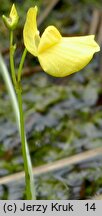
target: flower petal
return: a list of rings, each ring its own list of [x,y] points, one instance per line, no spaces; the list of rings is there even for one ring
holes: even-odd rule
[[[41,52],[47,51],[45,50],[53,46],[58,43],[59,43],[62,38],[62,37],[58,30],[53,26],[48,26],[45,30],[41,37],[40,42],[38,48],[38,53],[43,53]]]
[[[28,11],[26,21],[24,27],[23,33],[24,41],[25,46],[30,53],[35,56],[37,56],[37,47],[39,43],[40,39],[38,30],[37,29],[36,17],[37,15],[37,7],[35,6],[34,8],[30,8]]]
[[[38,48],[38,58],[41,65],[44,71],[53,76],[58,77],[63,77],[78,71],[80,70],[89,63],[92,58],[94,53],[99,51],[100,49],[98,45],[94,40],[94,35],[87,36],[71,37],[63,37],[59,37],[58,30],[54,27],[52,32],[50,26],[50,32],[48,27],[43,34],[40,41]]]

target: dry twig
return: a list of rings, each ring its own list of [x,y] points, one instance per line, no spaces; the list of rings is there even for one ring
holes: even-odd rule
[[[86,151],[86,152],[75,155],[68,158],[62,159],[48,164],[44,165],[34,168],[33,169],[33,174],[37,176],[38,175],[45,174],[43,173],[53,172],[57,170],[61,169],[65,167],[68,167],[70,165],[77,164],[83,162],[87,160],[91,160],[95,157],[99,157],[97,156],[102,155],[102,147],[97,148],[92,150]],[[24,173],[23,171],[21,172],[14,174],[4,177],[3,176],[0,180],[0,184],[4,184],[11,183],[11,182],[21,180],[23,177],[24,179]]]

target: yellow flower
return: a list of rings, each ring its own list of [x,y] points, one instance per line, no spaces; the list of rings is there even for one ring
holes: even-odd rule
[[[10,17],[6,17],[4,14],[2,17],[4,21],[4,22],[8,29],[13,30],[16,28],[18,21],[19,17],[15,6],[13,3],[9,16]]]
[[[34,8],[30,8],[28,11],[26,21],[25,23],[23,32],[24,42],[26,49],[33,55],[37,57],[38,57],[40,63],[44,71],[53,76],[58,77],[63,77],[78,71],[80,70],[88,64],[92,58],[94,53],[99,51],[100,49],[98,45],[95,41],[94,39],[94,35],[85,36],[73,37],[62,37],[59,31],[53,26],[48,26],[45,30],[41,37],[39,36],[39,32],[37,28],[36,18],[37,14],[37,7],[35,6]]]

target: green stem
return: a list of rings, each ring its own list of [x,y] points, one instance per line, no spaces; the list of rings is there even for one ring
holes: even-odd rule
[[[15,50],[13,43],[13,31],[10,31],[10,65],[12,78],[15,88],[17,88],[17,83],[15,70],[14,61],[14,48]]]
[[[31,161],[27,144],[26,139],[25,132],[24,121],[23,110],[22,101],[22,97],[20,83],[22,69],[24,62],[27,51],[26,48],[24,51],[21,60],[20,65],[18,70],[19,74],[18,73],[19,83],[18,80],[16,78],[14,62],[14,56],[15,46],[13,44],[13,31],[11,31],[10,34],[10,63],[12,78],[13,83],[17,94],[19,115],[19,130],[21,139],[22,149],[24,164],[25,175],[26,187],[26,195],[28,200],[32,200],[37,198],[35,196],[34,183],[33,179],[32,166]]]
[[[22,73],[22,70],[25,58],[27,53],[27,49],[25,48],[23,52],[22,56],[19,67],[18,71],[18,75],[17,80],[18,78],[18,84],[20,82]]]
[[[28,159],[29,155],[28,157],[29,153],[28,155],[28,149],[26,144],[25,135],[24,119],[23,111],[22,100],[22,95],[21,90],[20,88],[17,92],[18,102],[19,107],[20,119],[20,128],[21,136],[22,150],[24,162],[25,176],[26,184],[26,188],[27,200],[31,200],[36,199],[34,189],[34,185],[32,172],[31,163],[29,164],[30,161]]]

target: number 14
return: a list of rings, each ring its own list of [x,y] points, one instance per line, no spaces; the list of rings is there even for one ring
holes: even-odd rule
[[[87,203],[85,204],[87,211],[93,210],[91,211],[95,211],[96,210],[95,203],[91,204]]]

